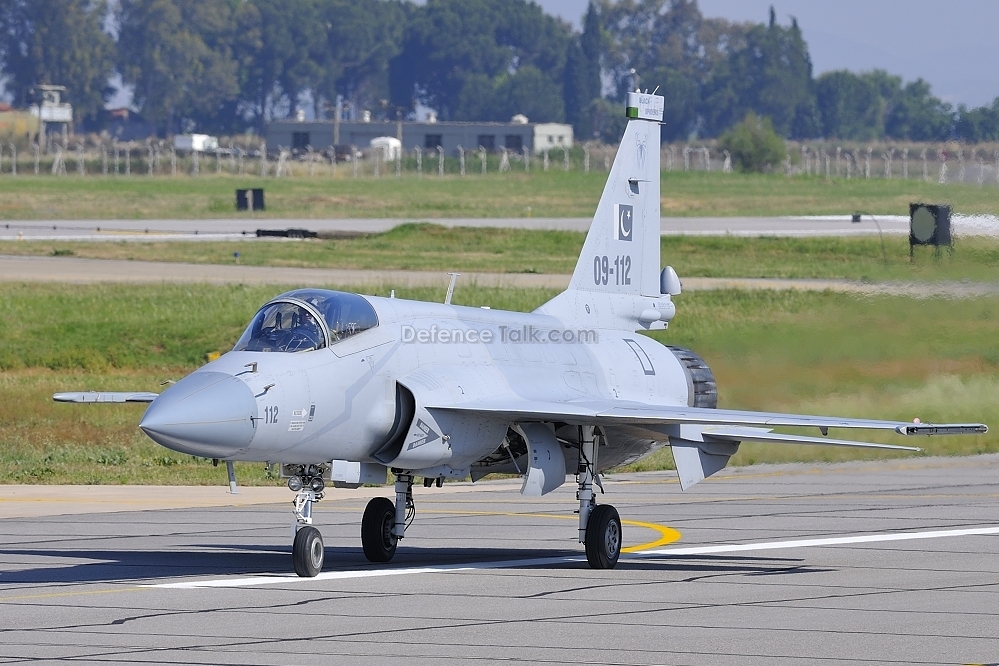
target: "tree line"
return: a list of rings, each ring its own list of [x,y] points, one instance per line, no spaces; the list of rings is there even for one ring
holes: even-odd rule
[[[814,77],[807,44],[796,20],[781,26],[772,7],[764,23],[741,23],[703,16],[695,0],[591,0],[580,32],[526,0],[429,0],[423,5],[399,0],[0,0],[0,65],[9,97],[16,106],[31,103],[33,86],[40,83],[64,84],[81,124],[96,129],[104,120],[104,107],[115,91],[109,82],[115,75],[134,90],[134,106],[163,133],[197,130],[227,134],[262,128],[269,119],[291,117],[308,106],[316,118],[330,118],[339,102],[355,112],[369,109],[375,118],[411,117],[418,104],[435,109],[442,120],[506,121],[519,112],[538,122],[570,122],[579,137],[616,141],[625,123],[619,105],[628,89],[656,89],[666,98],[664,140],[719,136],[751,113],[770,120],[776,133],[790,139],[898,140],[929,141],[960,139],[972,142],[999,140],[999,97],[990,105],[970,109],[941,102],[923,79],[909,82],[881,70],[858,73],[837,70]]]

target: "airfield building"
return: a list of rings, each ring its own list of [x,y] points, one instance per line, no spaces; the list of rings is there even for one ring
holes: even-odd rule
[[[339,121],[338,140],[334,142],[334,123],[330,121],[306,121],[285,120],[271,122],[265,131],[269,150],[279,146],[303,153],[310,145],[315,151],[324,150],[333,145],[353,145],[363,149],[368,147],[373,139],[380,137],[395,137],[401,141],[403,150],[410,151],[417,146],[426,151],[435,151],[440,145],[447,154],[455,154],[460,145],[467,151],[477,150],[480,145],[492,153],[505,149],[518,153],[527,147],[532,153],[548,149],[571,148],[573,144],[573,128],[569,124],[517,122],[504,123],[494,122],[385,122]]]

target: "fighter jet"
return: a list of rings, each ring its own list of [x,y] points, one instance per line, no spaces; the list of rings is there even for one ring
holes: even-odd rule
[[[578,536],[592,568],[614,568],[622,549],[622,521],[612,504],[597,504],[594,486],[601,487],[601,473],[670,445],[683,490],[721,470],[742,443],[779,442],[910,450],[917,448],[828,438],[829,428],[888,430],[905,436],[986,433],[986,425],[882,421],[718,409],[715,378],[705,361],[689,349],[661,344],[642,332],[665,329],[676,312],[673,298],[681,293],[681,283],[671,266],[660,270],[660,131],[664,97],[631,92],[626,107],[628,123],[568,289],[529,314],[450,304],[450,294],[442,304],[300,288],[278,296],[259,309],[233,349],[160,393],[60,393],[53,399],[72,402],[149,402],[139,426],[152,440],[174,451],[228,462],[251,461],[278,464],[294,497],[293,569],[301,576],[317,576],[324,564],[324,541],[312,518],[312,505],[322,499],[327,484],[352,487],[394,479],[395,500],[378,497],[369,501],[360,523],[362,551],[371,562],[390,562],[416,513],[411,486],[420,478],[427,487],[470,477],[473,482],[495,473],[521,475],[523,495],[540,498],[574,477],[579,501]],[[816,427],[822,436],[775,433],[775,427]]]

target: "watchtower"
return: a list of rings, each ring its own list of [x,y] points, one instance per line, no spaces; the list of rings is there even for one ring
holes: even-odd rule
[[[68,142],[69,127],[73,120],[72,104],[62,102],[61,97],[67,90],[65,86],[44,84],[38,84],[30,91],[37,103],[30,107],[30,113],[39,119],[39,129],[38,144],[44,150],[48,150],[47,134],[49,133],[49,125],[61,125],[62,140],[64,147]]]

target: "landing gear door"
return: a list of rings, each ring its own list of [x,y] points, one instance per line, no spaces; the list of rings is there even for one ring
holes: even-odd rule
[[[563,485],[566,478],[566,462],[561,448],[550,425],[539,423],[522,424],[512,426],[524,439],[528,446],[529,452],[527,458],[529,467],[524,475],[524,480],[521,490],[522,495],[528,497],[541,497]]]

